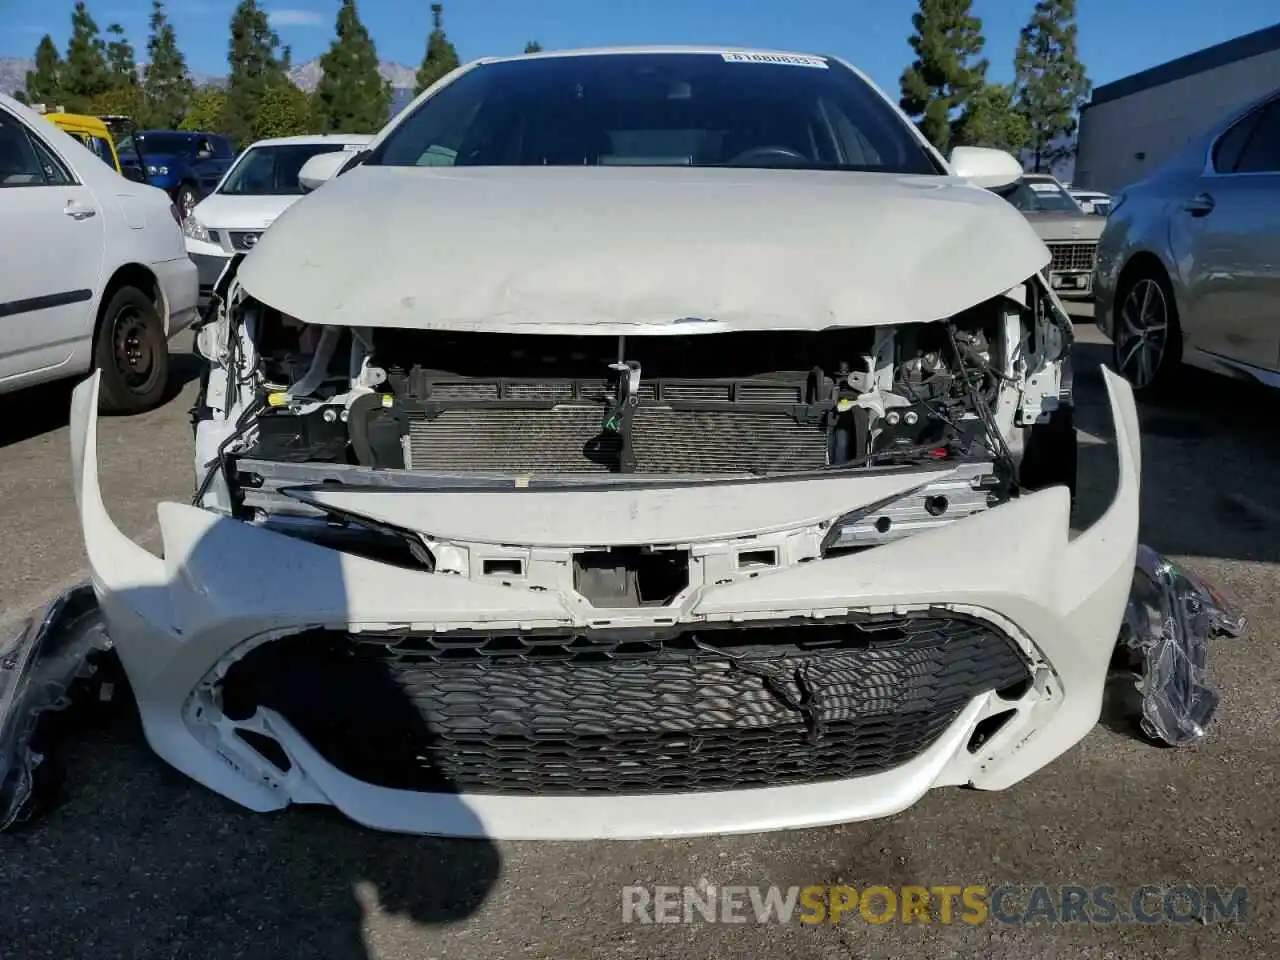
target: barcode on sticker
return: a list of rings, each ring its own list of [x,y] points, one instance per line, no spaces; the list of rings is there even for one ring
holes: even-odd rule
[[[828,65],[825,60],[819,57],[791,54],[756,53],[748,52],[727,52],[722,54],[724,61],[734,63],[760,63],[798,66],[827,69]]]

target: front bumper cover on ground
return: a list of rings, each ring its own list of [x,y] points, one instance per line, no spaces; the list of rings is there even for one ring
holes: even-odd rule
[[[1120,467],[1115,499],[1101,519],[1073,540],[1068,533],[1069,500],[1065,488],[1045,490],[946,526],[857,554],[800,564],[757,578],[703,587],[671,616],[676,627],[717,622],[731,625],[927,611],[974,619],[1016,643],[1031,672],[1031,683],[1007,699],[993,690],[970,697],[933,741],[903,762],[863,776],[787,785],[668,793],[516,796],[477,792],[422,792],[366,782],[339,768],[278,711],[259,708],[253,717],[230,718],[212,693],[233,665],[255,648],[314,630],[337,632],[584,629],[579,612],[553,590],[515,588],[379,565],[179,504],[160,505],[163,560],[135,545],[109,521],[97,485],[94,380],[78,388],[73,409],[73,454],[77,494],[95,593],[136,697],[145,735],[155,751],[180,770],[252,810],[272,810],[294,803],[325,803],[372,827],[416,833],[517,838],[644,837],[767,830],[871,818],[903,810],[933,786],[965,784],[1000,789],[1034,772],[1082,738],[1098,719],[1105,681],[1134,581],[1139,463],[1136,415],[1127,385],[1107,373]],[[622,492],[629,503],[609,515],[612,526],[654,521],[650,493]],[[1200,630],[1167,631],[1194,661]],[[573,528],[567,517],[550,508],[542,516],[551,532]],[[666,524],[683,494],[669,490],[662,496]],[[850,508],[872,489],[850,478]],[[245,746],[255,738],[274,744],[265,752]],[[25,761],[12,749],[5,759],[13,769]],[[1004,717],[995,733],[980,735],[999,714]]]

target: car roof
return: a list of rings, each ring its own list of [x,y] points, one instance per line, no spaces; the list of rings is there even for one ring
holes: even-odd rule
[[[54,111],[41,115],[52,122],[92,132],[105,138],[109,136],[110,132],[106,124],[96,116]]]
[[[297,144],[303,145],[334,144],[365,145],[373,140],[374,134],[362,134],[334,133],[332,134],[315,134],[268,138],[261,139],[250,144],[247,149],[252,149],[258,147]]]
[[[807,52],[767,48],[727,46],[679,45],[634,45],[602,47],[577,48],[541,51],[537,53],[481,58],[476,63],[492,63],[543,58],[582,56],[647,54],[712,54],[739,53],[802,57],[827,56]]]

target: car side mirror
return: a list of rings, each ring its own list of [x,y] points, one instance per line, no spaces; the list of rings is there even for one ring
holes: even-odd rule
[[[314,155],[305,162],[299,171],[298,180],[303,192],[309,192],[315,190],[334,177],[351,158],[353,153],[346,151],[333,151]]]
[[[122,162],[122,174],[125,178],[138,183],[146,184],[147,182],[145,175],[141,168],[135,163]]]
[[[984,188],[998,188],[1016,182],[1023,174],[1022,164],[1010,154],[1002,150],[980,147],[962,146],[954,149],[949,160],[955,175]]]

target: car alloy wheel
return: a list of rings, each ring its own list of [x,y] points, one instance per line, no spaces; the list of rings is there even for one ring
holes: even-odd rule
[[[1169,311],[1165,293],[1160,284],[1153,278],[1144,277],[1132,285],[1120,309],[1116,355],[1119,372],[1136,388],[1141,389],[1150,386],[1158,374],[1165,359],[1169,329]]]

